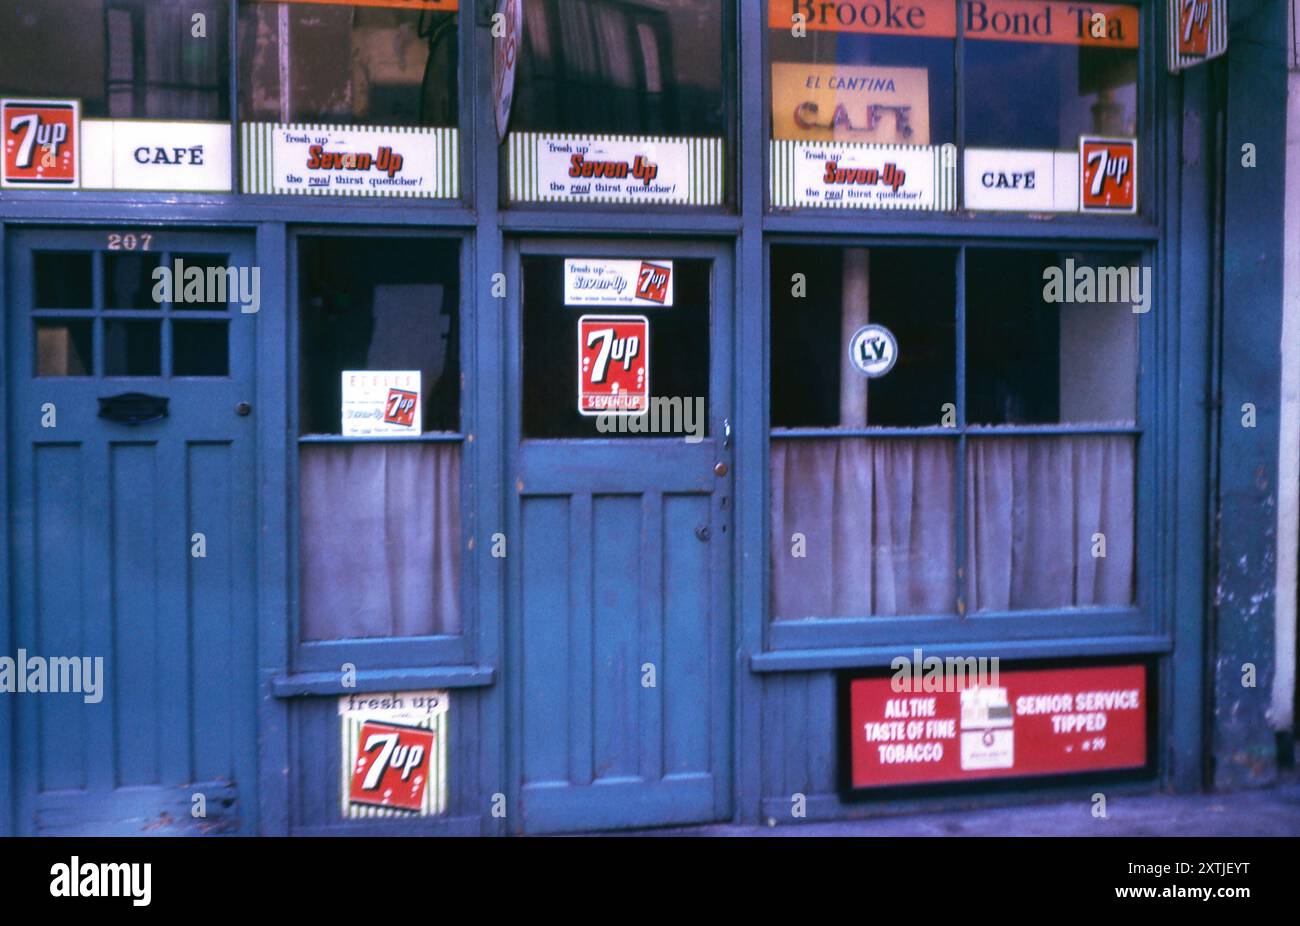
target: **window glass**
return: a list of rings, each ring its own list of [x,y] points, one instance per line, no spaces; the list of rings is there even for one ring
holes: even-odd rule
[[[1142,267],[1139,255],[973,249],[967,256],[967,421],[981,425],[1088,423],[1132,425],[1137,418],[1138,320],[1152,298],[1151,266]]]
[[[514,131],[646,135],[725,136],[726,116],[724,103],[725,17],[723,0],[531,0],[523,6],[523,52],[519,59],[511,126]]]
[[[870,435],[870,429],[937,427],[953,419],[956,398],[955,253],[942,249],[778,247],[772,249],[770,380],[771,446],[772,615],[777,620],[822,617],[948,614],[956,609],[954,493],[957,475],[956,440],[933,433]]]
[[[299,447],[301,639],[305,641],[422,637],[455,634],[460,631],[460,439],[429,440],[422,437],[459,428],[459,248],[455,242],[415,238],[335,238],[303,238],[298,249],[300,312],[300,414],[303,439]]]
[[[769,52],[771,60],[772,135],[774,139],[916,145],[935,145],[954,141],[954,6],[952,0],[905,0],[895,3],[836,0],[811,4],[797,0],[771,0],[769,7]],[[798,36],[793,28],[794,14],[803,14],[807,34]]]
[[[1077,150],[1080,135],[1136,137],[1138,128],[1137,80],[1139,36],[1138,7],[1112,4],[1090,6],[1052,0],[966,0],[962,3],[966,144],[973,147]],[[1092,14],[1105,18],[1097,21],[1096,36]]]
[[[940,424],[944,404],[956,402],[955,255],[951,251],[897,248],[849,249],[819,247],[776,247],[772,253],[772,312],[771,421],[774,428],[816,427],[933,426]],[[858,330],[869,324],[883,325],[897,338],[897,360],[888,375],[870,379],[852,366],[849,343]]]
[[[1136,597],[1139,319],[1152,308],[1152,269],[1140,253],[978,248],[966,250],[964,345],[955,322],[956,254],[939,249],[773,247],[771,254],[771,606],[775,620],[1128,607]],[[965,354],[965,410],[958,409],[957,357]]]
[[[229,53],[228,4],[221,0],[0,0],[0,95],[80,99],[82,117],[124,119],[229,120]]]
[[[728,24],[735,7],[725,0],[531,0],[506,7],[518,13],[522,39],[516,65],[512,110],[501,167],[501,195],[505,203],[613,203],[645,207],[720,207],[734,201],[729,139],[731,120],[724,86],[734,58]]]
[[[300,425],[302,434],[342,434],[344,371],[410,371],[419,373],[424,432],[458,431],[460,392],[457,247],[454,243],[415,238],[306,238],[300,246],[301,360],[299,373]]]
[[[455,126],[457,122],[457,3],[453,0],[368,0],[359,3],[240,0],[238,29],[241,121],[391,126]]]

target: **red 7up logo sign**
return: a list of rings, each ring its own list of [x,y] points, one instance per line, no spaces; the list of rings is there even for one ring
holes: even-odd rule
[[[588,316],[579,318],[578,358],[579,412],[584,415],[595,416],[606,414],[641,414],[649,408],[649,320],[643,316]]]
[[[1080,140],[1080,207],[1083,212],[1136,212],[1136,140],[1091,137],[1083,136]]]
[[[362,725],[353,764],[349,793],[350,802],[417,811],[421,809],[429,778],[430,762],[434,741],[434,732],[429,729],[368,721]]]

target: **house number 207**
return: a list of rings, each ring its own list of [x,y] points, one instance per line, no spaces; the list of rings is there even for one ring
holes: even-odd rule
[[[149,251],[151,247],[152,235],[148,233],[142,233],[138,235],[131,233],[108,233],[107,238],[107,249],[111,251],[132,251],[136,250]]]

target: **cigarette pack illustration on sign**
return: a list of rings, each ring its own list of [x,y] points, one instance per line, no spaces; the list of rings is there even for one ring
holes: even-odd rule
[[[338,709],[341,725],[341,744],[343,760],[341,791],[343,816],[349,818],[414,815],[427,816],[445,813],[447,802],[447,738],[450,696],[444,691],[405,691],[399,692],[350,694],[339,698]]]
[[[1014,767],[1014,719],[1008,699],[1007,689],[975,686],[961,691],[961,766],[963,770],[1005,768]]]

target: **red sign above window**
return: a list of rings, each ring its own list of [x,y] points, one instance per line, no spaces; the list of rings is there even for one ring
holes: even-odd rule
[[[953,686],[916,684],[909,674],[910,690],[896,691],[895,677],[856,678],[849,681],[850,784],[853,789],[1144,768],[1147,763],[1148,689],[1146,667],[1140,664],[1096,667],[1005,671],[984,679],[985,685]]]

